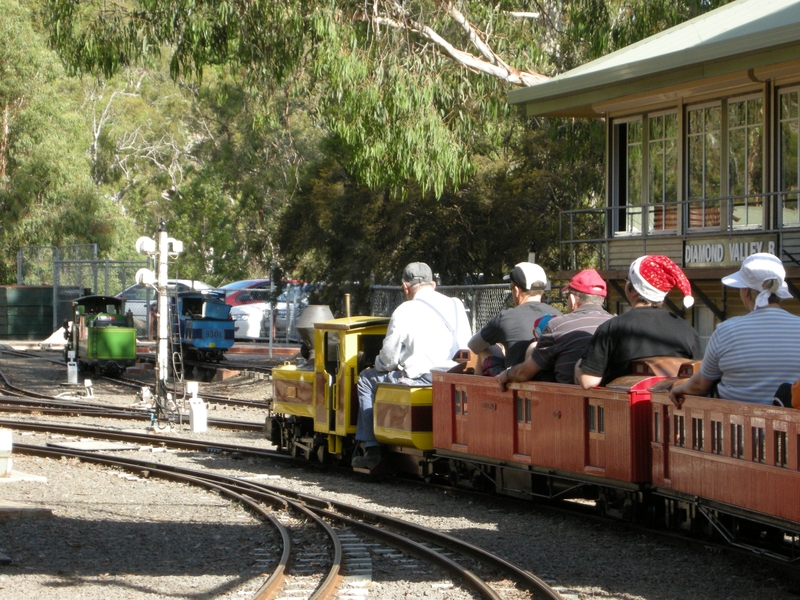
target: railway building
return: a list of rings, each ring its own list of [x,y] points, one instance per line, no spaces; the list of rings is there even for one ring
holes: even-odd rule
[[[789,311],[800,315],[800,105],[800,0],[739,0],[534,86],[510,91],[509,102],[522,108],[526,115],[602,119],[605,124],[605,205],[560,213],[560,278],[567,279],[582,268],[596,267],[609,282],[609,312],[625,311],[624,281],[632,260],[644,254],[664,254],[682,266],[691,284],[695,305],[685,312],[676,293],[665,304],[695,325],[705,345],[718,322],[747,312],[737,295],[726,291],[719,278],[737,270],[743,259],[755,252],[772,252],[783,261],[792,298],[782,305]]]

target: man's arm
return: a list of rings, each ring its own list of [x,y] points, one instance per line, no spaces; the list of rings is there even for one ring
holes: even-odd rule
[[[575,383],[586,389],[591,389],[599,386],[602,380],[602,376],[598,376],[586,373],[581,369],[582,358],[576,362],[574,373],[575,379]]]
[[[469,339],[468,346],[473,353],[478,354],[489,348],[490,344],[483,339],[480,331]]]
[[[682,383],[674,385],[670,391],[670,400],[680,409],[687,395],[704,396],[710,391],[714,381],[704,378],[698,370],[692,375],[690,379]]]
[[[398,367],[402,352],[404,335],[400,330],[395,313],[390,319],[380,353],[375,361],[375,368],[379,371],[386,372],[396,370]]]
[[[505,391],[507,384],[511,382],[519,382],[532,380],[541,369],[538,364],[534,361],[532,357],[528,357],[526,360],[500,373],[496,378],[501,391]]]

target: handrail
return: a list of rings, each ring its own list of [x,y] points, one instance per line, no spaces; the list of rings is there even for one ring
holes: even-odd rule
[[[648,239],[656,240],[676,235],[686,238],[723,234],[734,235],[752,233],[774,233],[780,235],[784,230],[800,228],[800,190],[694,199],[671,202],[626,206],[612,206],[566,210],[559,213],[559,262],[562,269],[571,270],[592,264],[600,268],[608,268],[608,244],[615,239],[641,239],[645,253]]]

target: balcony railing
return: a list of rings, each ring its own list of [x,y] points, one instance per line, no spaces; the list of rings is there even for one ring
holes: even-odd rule
[[[559,247],[560,267],[565,270],[575,270],[589,265],[603,269],[608,268],[609,244],[613,239],[642,239],[642,254],[646,254],[648,238],[652,243],[666,236],[692,237],[712,235],[716,233],[781,233],[788,228],[800,228],[799,190],[763,194],[705,199],[692,199],[680,202],[562,211],[559,217]],[[682,215],[682,231],[678,230],[678,215]]]

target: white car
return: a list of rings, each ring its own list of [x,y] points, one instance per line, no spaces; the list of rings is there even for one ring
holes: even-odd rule
[[[301,341],[295,329],[297,320],[308,303],[308,293],[298,287],[294,287],[278,295],[275,314],[275,328],[273,332],[275,341]],[[236,323],[235,338],[240,339],[244,338],[259,339],[265,339],[269,337],[269,325],[271,313],[271,302],[258,302],[233,306],[231,310],[231,317]]]
[[[230,314],[235,324],[235,339],[241,339],[248,338],[255,339],[268,337],[268,331],[266,328],[266,320],[265,316],[270,312],[270,303],[266,302],[258,302],[256,303],[243,304],[232,307]]]

